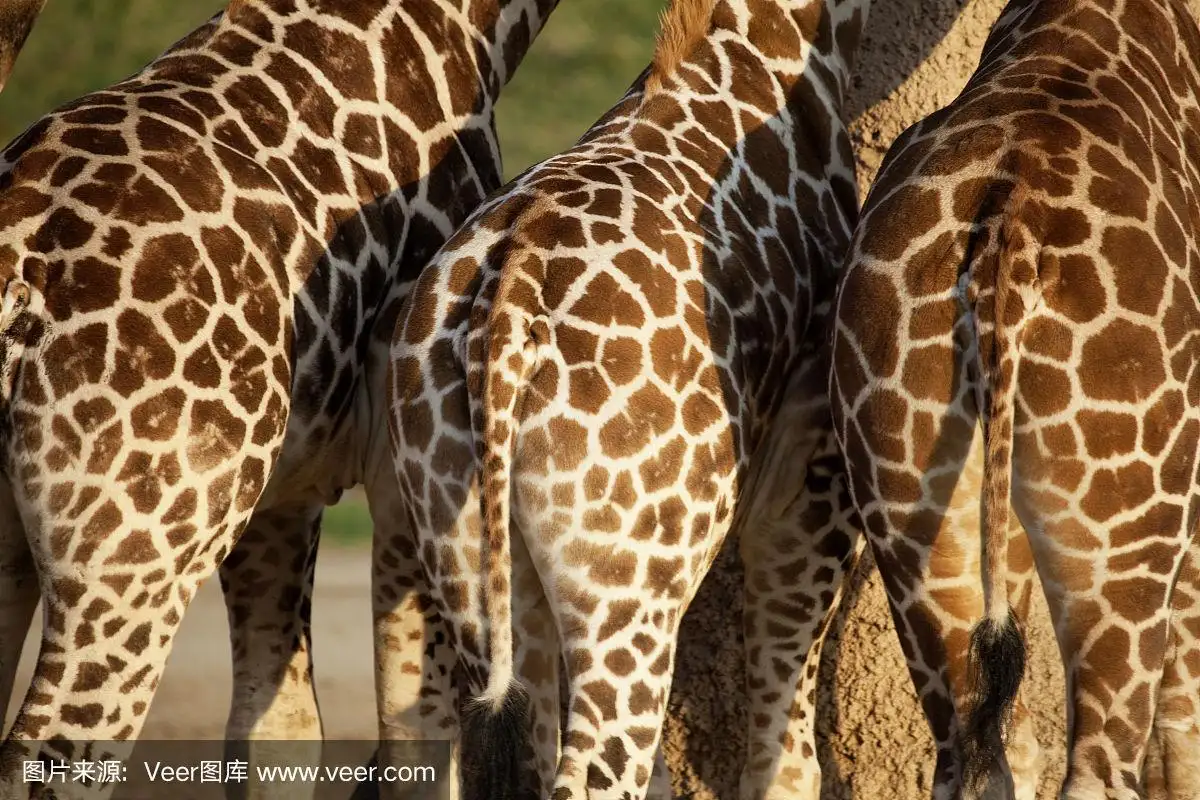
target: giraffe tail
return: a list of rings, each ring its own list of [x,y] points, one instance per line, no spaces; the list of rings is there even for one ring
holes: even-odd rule
[[[512,606],[511,505],[513,458],[519,424],[518,413],[526,379],[536,361],[536,341],[529,335],[524,314],[502,301],[504,285],[500,286],[487,321],[489,346],[483,377],[481,501],[483,513],[484,608],[486,617],[488,674],[483,691],[468,704],[464,712],[462,750],[482,759],[478,769],[463,770],[463,794],[470,800],[500,800],[520,794],[526,759],[532,751],[528,694],[515,674]]]
[[[1014,280],[1014,270],[1022,269],[1021,277],[1036,268],[1038,241],[1024,218],[1031,209],[1025,204],[1022,186],[1018,183],[1001,212],[993,263],[984,255],[973,277],[978,289],[986,288],[977,282],[994,279],[990,308],[981,300],[976,303],[975,311],[979,374],[978,406],[984,425],[984,459],[981,503],[982,547],[981,571],[984,594],[984,618],[973,628],[968,647],[968,682],[973,698],[964,736],[965,784],[976,789],[991,777],[1004,752],[1003,729],[1008,723],[1024,673],[1027,648],[1017,616],[1008,602],[1007,569],[1016,373],[1018,356],[1017,339],[1022,320],[1022,300]]]

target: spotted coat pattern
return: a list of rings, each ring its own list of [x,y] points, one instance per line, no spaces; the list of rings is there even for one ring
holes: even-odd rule
[[[1200,440],[1200,251],[1199,35],[1192,9],[1182,0],[1013,0],[993,29],[976,73],[955,102],[910,129],[893,146],[865,205],[838,299],[831,380],[835,421],[854,497],[879,565],[914,680],[938,744],[937,798],[957,797],[961,787],[958,713],[966,706],[965,655],[970,630],[982,613],[979,527],[958,527],[944,513],[953,492],[973,494],[994,478],[1007,509],[1009,470],[985,479],[965,467],[981,458],[980,411],[993,450],[1011,461],[1011,499],[1047,595],[1066,671],[1069,763],[1063,798],[1136,798],[1151,732],[1159,749],[1152,767],[1170,797],[1200,797],[1200,598],[1197,594],[1197,445]],[[998,763],[991,776],[1001,780],[1013,764]]]
[[[99,742],[90,758],[125,757],[140,729],[176,632],[196,587],[219,567],[233,630],[235,688],[230,738],[318,740],[322,731],[311,679],[309,604],[320,510],[349,486],[366,483],[376,527],[401,529],[380,401],[390,338],[400,301],[436,248],[501,179],[493,103],[554,5],[551,0],[234,0],[227,8],[130,79],[68,104],[40,120],[0,154],[0,453],[3,469],[0,598],[4,598],[6,683],[40,588],[45,605],[44,633],[33,682],[0,754],[0,796],[23,796],[20,765],[39,739],[45,754],[70,757],[76,743]],[[419,587],[376,607],[378,617],[405,619],[408,661],[419,664],[429,627]],[[417,709],[424,675],[398,669],[387,689],[393,702]],[[435,735],[414,710],[404,718],[381,706],[383,735]],[[55,792],[103,795],[103,790],[76,782]]]
[[[520,700],[512,672],[534,673],[524,660],[535,656],[550,681],[558,664],[525,645],[534,616],[550,614],[563,654],[569,694],[561,754],[545,720],[557,716],[545,688],[530,685],[543,793],[559,798],[644,798],[650,780],[671,678],[678,623],[735,518],[740,489],[784,395],[808,398],[788,409],[799,419],[824,415],[825,374],[814,368],[838,265],[856,215],[852,154],[840,110],[867,5],[861,0],[718,0],[696,13],[702,27],[678,65],[665,74],[648,68],[622,100],[571,149],[534,167],[481,207],[445,246],[418,282],[393,340],[390,404],[396,467],[438,608],[446,619],[473,694],[491,710]],[[773,720],[787,722],[815,626],[806,621],[808,593],[832,603],[833,587],[791,583],[807,574],[832,580],[819,558],[841,565],[843,546],[821,551],[817,534],[793,544],[782,536],[749,545],[748,633],[754,714],[752,758],[761,769],[743,783],[744,797],[762,797],[776,776],[802,783],[817,770],[811,740],[793,743]],[[531,592],[512,582],[532,569],[541,580]],[[805,517],[817,529],[833,531],[827,512]],[[820,436],[796,445],[817,453]],[[378,583],[391,581],[382,559]]]

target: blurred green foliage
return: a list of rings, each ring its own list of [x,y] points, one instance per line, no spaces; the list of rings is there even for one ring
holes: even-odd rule
[[[562,0],[513,80],[501,96],[497,111],[499,133],[507,177],[511,177],[536,162],[575,143],[591,124],[615,103],[650,61],[663,0]]]
[[[19,58],[5,90],[0,95],[0,139],[7,143],[41,115],[63,103],[127,77],[225,6],[222,0],[48,0]]]
[[[498,104],[498,126],[507,176],[511,178],[535,162],[572,145],[601,114],[616,102],[649,61],[663,0],[563,0]],[[225,6],[225,0],[48,0],[0,99],[0,142],[8,142],[44,113],[65,102],[131,75],[176,41]],[[323,527],[326,542],[358,545],[370,539],[371,524],[362,493],[349,491],[338,505],[327,509]]]

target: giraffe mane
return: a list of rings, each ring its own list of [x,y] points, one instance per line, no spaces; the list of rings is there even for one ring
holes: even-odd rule
[[[668,8],[662,12],[661,21],[651,68],[645,82],[646,96],[656,93],[662,89],[662,81],[676,71],[688,55],[709,32],[713,13],[717,0],[672,0]]]

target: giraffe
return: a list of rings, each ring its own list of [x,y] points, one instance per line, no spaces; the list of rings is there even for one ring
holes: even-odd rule
[[[45,4],[46,0],[4,0],[0,5],[0,92],[4,88],[25,42]]]
[[[467,797],[505,797],[524,784],[531,738],[541,790],[556,798],[644,798],[651,779],[671,676],[677,625],[733,523],[739,492],[783,395],[804,397],[785,408],[807,433],[790,438],[784,466],[829,456],[827,391],[818,343],[833,295],[834,273],[857,212],[853,159],[841,111],[867,6],[866,0],[675,0],[666,12],[652,63],[619,102],[570,149],[531,168],[478,208],[422,273],[402,314],[393,343],[389,402],[395,464],[435,603],[450,630],[472,698],[461,720],[462,750],[488,754],[486,768],[463,771]],[[748,682],[757,712],[792,700],[806,656],[771,623],[800,639],[816,637],[821,613],[807,623],[793,622],[795,579],[807,573],[799,544],[768,540],[742,542],[748,565]],[[768,779],[797,780],[816,771],[815,747],[782,748],[778,729],[766,723],[750,727],[762,739],[749,755]],[[556,714],[544,685],[554,683],[560,647],[569,691],[561,754],[549,729]],[[746,514],[745,530],[788,530],[768,516]],[[757,776],[743,775],[743,797],[766,796]],[[380,546],[377,583],[390,584],[386,546]],[[536,638],[557,634],[555,648],[528,647],[532,627]],[[813,468],[813,498],[832,490]],[[538,686],[517,679],[515,671],[546,677]],[[832,587],[812,587],[822,603],[832,603]],[[835,529],[818,511],[804,521]],[[836,572],[812,566],[814,581]],[[809,469],[789,470],[807,483]],[[842,558],[815,551],[814,561]]]
[[[1067,679],[1068,770],[1063,798],[1138,798],[1148,740],[1154,735],[1162,760],[1150,765],[1167,782],[1167,797],[1200,797],[1200,667],[1195,468],[1200,411],[1197,401],[1196,231],[1200,228],[1197,75],[1200,35],[1187,0],[1012,0],[993,28],[975,74],[955,101],[905,132],[893,145],[863,208],[838,293],[830,381],[834,419],[856,505],[880,568],[914,681],[938,744],[937,797],[974,796],[982,787],[1012,794],[1002,743],[1008,706],[1020,683],[1024,653],[1021,611],[1009,608],[1012,526],[1022,528],[1048,600]],[[942,524],[948,495],[965,490],[980,497],[981,530]],[[982,463],[982,475],[965,473],[972,460]]]
[[[493,113],[497,97],[553,9],[556,0],[237,0],[134,76],[52,111],[10,144],[0,158],[0,313],[4,535],[0,537],[0,587],[8,634],[0,661],[7,684],[39,593],[46,620],[32,685],[0,752],[0,796],[17,797],[39,789],[22,783],[21,762],[30,758],[126,758],[139,732],[182,617],[199,584],[218,569],[230,617],[235,668],[230,740],[309,740],[304,762],[320,748],[321,724],[312,682],[309,618],[311,584],[321,510],[350,486],[365,484],[376,528],[402,528],[380,404],[396,311],[422,266],[471,209],[502,182]],[[381,735],[436,739],[441,675],[390,674],[380,715]],[[413,574],[407,589],[375,612],[403,631],[406,649],[386,648],[388,662],[418,661],[439,623],[423,609],[421,576]],[[74,783],[44,788],[47,795],[103,797],[112,787]]]

